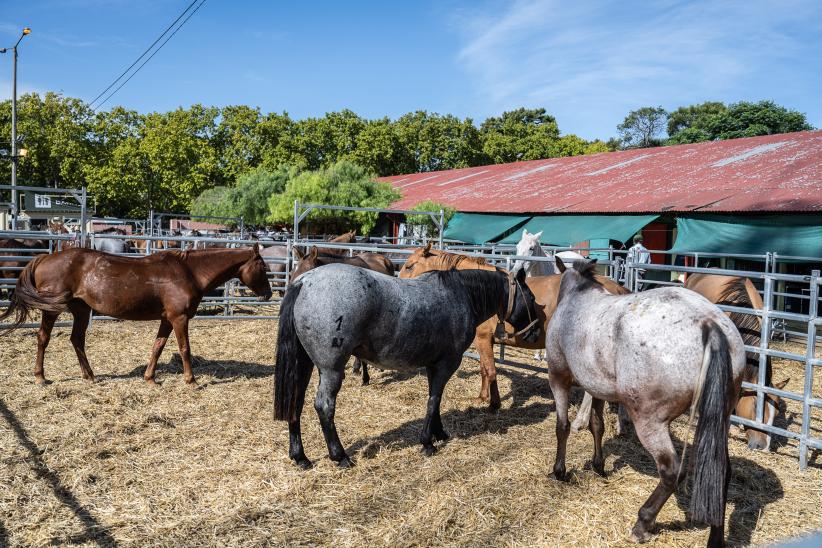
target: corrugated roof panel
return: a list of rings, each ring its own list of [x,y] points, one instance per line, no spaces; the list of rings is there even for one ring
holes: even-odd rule
[[[673,211],[822,211],[822,130],[648,149],[640,149],[565,158],[555,158],[437,172],[430,172],[383,178],[394,183],[404,196],[395,207],[407,208],[429,199],[444,203],[464,212],[533,213],[643,213]]]

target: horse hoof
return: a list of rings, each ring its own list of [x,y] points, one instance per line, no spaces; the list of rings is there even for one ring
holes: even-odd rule
[[[429,457],[433,456],[436,452],[436,448],[432,445],[425,445],[427,446],[423,446],[421,450],[423,454],[427,457]]]
[[[601,464],[592,463],[592,469],[600,476],[604,478],[606,475],[604,467],[604,464],[599,463]]]
[[[40,385],[44,385],[49,384],[44,377],[40,376],[36,376],[35,380],[35,384]]]
[[[299,459],[294,459],[295,461],[296,466],[302,470],[308,470],[312,468],[313,467],[313,463],[308,459],[304,457],[303,457]]]
[[[363,379],[362,382],[362,386],[368,386],[370,382],[370,380],[368,379]]]
[[[633,542],[640,544],[644,543],[650,540],[652,536],[645,528],[638,524],[636,524],[632,530],[630,538]]]
[[[555,468],[553,472],[554,476],[558,481],[567,482],[569,481],[569,476],[566,471],[565,469],[559,469]]]
[[[350,457],[345,456],[337,462],[337,466],[340,468],[345,469],[349,469],[353,467],[353,462],[348,458]]]
[[[440,431],[433,434],[434,438],[438,441],[446,441],[450,439],[450,436],[448,432],[443,429],[443,430]]]
[[[186,385],[190,388],[192,389],[196,389],[200,387],[195,379],[193,379],[189,381],[186,381]]]

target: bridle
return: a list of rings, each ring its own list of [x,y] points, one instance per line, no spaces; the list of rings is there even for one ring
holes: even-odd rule
[[[515,301],[516,294],[516,290],[519,286],[520,292],[524,294],[520,283],[516,278],[516,273],[512,271],[507,275],[508,281],[508,299],[506,311],[504,317],[498,314],[499,323],[496,330],[502,332],[503,336],[497,338],[502,342],[507,342],[524,333],[530,329],[539,321],[539,317],[532,318],[530,307],[526,304],[525,306],[530,322],[523,328],[509,335],[504,329],[504,324],[510,317],[512,313]]]

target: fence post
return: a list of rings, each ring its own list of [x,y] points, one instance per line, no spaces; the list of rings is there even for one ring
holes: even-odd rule
[[[86,244],[87,228],[86,224],[87,220],[87,190],[85,186],[81,189],[81,217],[80,221],[81,227],[81,236],[80,241],[83,248]]]
[[[299,237],[299,201],[295,199],[294,204],[293,227],[293,239],[298,241]]]
[[[439,213],[439,228],[438,247],[441,251],[443,248],[443,242],[444,220],[444,210],[440,208]]]
[[[812,419],[811,406],[814,368],[813,361],[815,356],[816,334],[816,322],[819,303],[820,270],[813,270],[810,279],[810,293],[809,314],[805,363],[805,379],[803,395],[802,412],[803,417],[801,429],[800,448],[800,469],[805,470],[807,466],[808,440],[810,433],[810,424]]]
[[[287,253],[285,259],[285,287],[287,288],[290,283],[290,279],[291,261],[293,249],[293,241],[290,238],[286,240]]]
[[[773,301],[773,279],[770,275],[766,275],[764,282],[763,307],[761,321],[761,334],[758,359],[759,364],[757,381],[756,416],[756,422],[762,423],[764,418],[764,393],[761,388],[766,385],[766,380],[768,357],[766,353],[770,340],[770,330],[772,305]]]

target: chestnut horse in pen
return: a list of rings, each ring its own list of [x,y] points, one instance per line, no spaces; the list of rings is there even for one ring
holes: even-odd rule
[[[501,402],[497,381],[497,374],[493,348],[494,342],[501,342],[512,347],[531,349],[544,349],[545,343],[544,337],[549,322],[556,308],[560,278],[559,275],[528,277],[526,281],[537,302],[537,313],[541,328],[539,338],[532,342],[524,340],[509,324],[505,323],[505,339],[495,338],[496,321],[492,319],[481,324],[477,329],[473,343],[480,356],[480,369],[482,384],[479,400],[489,402],[489,408],[493,410],[499,409]],[[469,269],[497,270],[494,266],[487,263],[485,259],[431,249],[430,244],[424,248],[420,248],[408,257],[399,274],[399,278],[415,278],[430,270]],[[625,294],[630,292],[604,275],[596,277],[611,294]]]
[[[238,278],[256,294],[267,300],[271,295],[266,266],[256,245],[252,248],[191,250],[187,251],[165,251],[139,258],[124,257],[82,248],[70,248],[54,254],[38,256],[27,265],[20,275],[8,309],[0,315],[0,321],[15,315],[15,322],[2,327],[8,332],[21,325],[33,309],[42,311],[35,367],[36,383],[45,383],[43,364],[45,351],[54,325],[59,315],[67,311],[73,315],[72,342],[80,364],[83,378],[93,381],[94,375],[85,353],[85,338],[92,310],[119,319],[145,321],[161,320],[144,379],[154,385],[156,363],[171,332],[175,332],[183,365],[185,383],[196,384],[191,365],[188,325],[204,295],[233,278]]]

